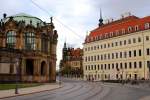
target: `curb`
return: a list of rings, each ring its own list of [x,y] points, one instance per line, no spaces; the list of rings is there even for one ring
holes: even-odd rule
[[[55,90],[63,87],[65,85],[61,85],[63,86],[60,86],[56,88],[51,89],[49,90],[50,89],[40,91],[27,93],[22,94],[18,94],[10,96],[4,97],[0,97],[0,99],[4,99],[14,97],[27,95],[32,94],[43,92]]]

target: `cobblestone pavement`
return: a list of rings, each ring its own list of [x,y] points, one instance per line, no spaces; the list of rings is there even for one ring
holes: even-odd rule
[[[80,80],[70,79],[64,79],[63,82],[63,87],[55,90],[42,92],[33,94],[26,95],[14,97],[3,99],[4,100],[150,100],[150,99],[143,99],[146,98],[149,94],[150,96],[150,90],[146,89],[138,88],[132,86],[117,84],[104,83],[104,84],[100,82],[88,82]]]

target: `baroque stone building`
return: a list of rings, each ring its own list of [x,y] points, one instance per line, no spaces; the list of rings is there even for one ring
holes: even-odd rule
[[[62,60],[59,62],[62,64],[60,64],[62,72],[62,74],[64,74],[68,76],[75,77],[81,77],[83,74],[83,64],[82,66],[83,62],[83,58],[82,60],[83,54],[83,50],[79,48],[76,49],[72,48],[66,46],[66,43],[64,43],[64,46],[62,52]]]
[[[7,17],[5,13],[3,16],[3,19],[1,19],[0,24],[0,81],[14,81],[17,79],[18,81],[27,82],[51,82],[56,80],[56,74],[55,76],[56,68],[56,51],[57,41],[58,35],[56,30],[54,30],[54,25],[52,21],[52,17],[50,23],[46,23],[44,22],[40,19],[36,17],[22,13],[13,16]]]
[[[83,64],[84,68],[84,79],[87,80],[93,79],[97,81],[100,80],[135,80],[146,79],[150,79],[150,27],[150,16],[148,16],[141,18],[137,17],[133,15],[129,14],[128,16],[123,16],[119,19],[114,21],[115,20],[110,20],[106,23],[104,25],[102,17],[100,18],[98,27],[90,32],[90,33],[86,38],[84,44],[84,60]]]

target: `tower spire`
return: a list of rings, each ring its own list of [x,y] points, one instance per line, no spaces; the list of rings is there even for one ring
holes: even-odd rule
[[[103,25],[103,21],[101,8],[100,9],[100,16],[99,23],[99,27]]]

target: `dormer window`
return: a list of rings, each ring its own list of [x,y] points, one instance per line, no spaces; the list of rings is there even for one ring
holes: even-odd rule
[[[119,30],[116,30],[116,36],[120,35],[119,34]]]
[[[131,32],[132,31],[132,27],[130,27],[132,26],[128,27],[128,32]]]
[[[110,32],[110,37],[113,37],[113,32]]]
[[[105,33],[105,38],[108,38],[108,33]]]
[[[125,34],[125,29],[122,29],[122,34]]]
[[[139,30],[139,26],[137,24],[135,27],[135,31],[138,31]]]
[[[150,23],[145,23],[145,29],[149,29],[150,27]]]

